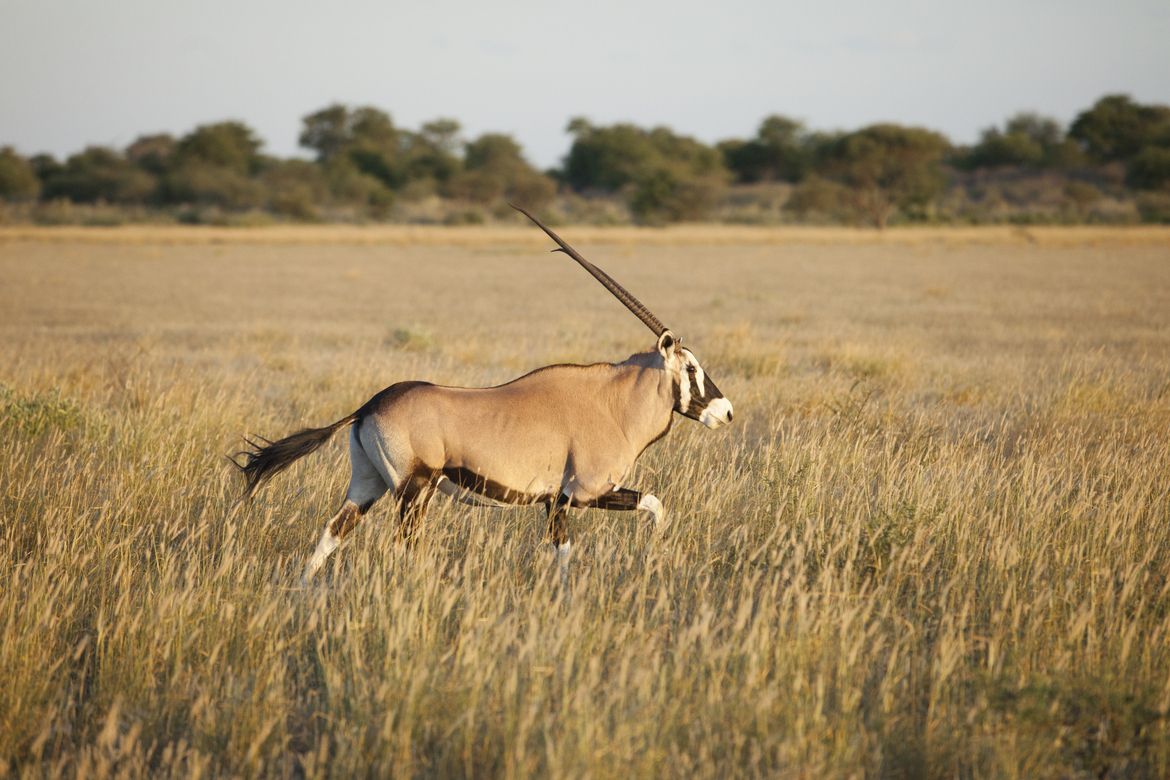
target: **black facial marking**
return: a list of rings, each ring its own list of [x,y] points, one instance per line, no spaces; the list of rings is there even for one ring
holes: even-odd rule
[[[679,386],[675,386],[675,409],[684,416],[698,421],[710,402],[723,396],[708,374],[704,376],[704,387],[700,389],[698,379],[698,372],[696,366],[688,362],[686,375],[680,376],[680,382],[687,381],[689,390],[689,402],[686,409],[678,409],[681,399],[681,392]]]

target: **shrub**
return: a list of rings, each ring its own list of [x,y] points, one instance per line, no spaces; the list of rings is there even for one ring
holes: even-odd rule
[[[328,190],[324,177],[319,166],[303,160],[287,160],[276,163],[262,174],[261,180],[267,192],[267,206],[276,214],[300,220],[315,220],[319,218],[318,204],[325,202]]]
[[[40,192],[41,184],[32,165],[29,161],[19,155],[10,147],[2,147],[0,151],[0,200],[15,202],[35,200]]]
[[[193,161],[181,165],[165,177],[162,188],[163,198],[170,203],[218,207],[228,209],[246,209],[262,205],[265,199],[264,189],[259,182],[232,168]]]
[[[555,194],[555,185],[553,181],[535,169],[523,158],[520,146],[509,136],[501,134],[486,134],[466,145],[463,172],[453,177],[446,191],[455,197],[486,205],[506,200],[519,202],[530,208],[540,208],[547,204]]]
[[[68,158],[64,166],[50,171],[43,185],[43,193],[46,198],[65,198],[77,203],[89,203],[103,201],[114,203],[140,203],[149,199],[155,192],[157,185],[155,177],[137,167],[118,152],[104,147],[91,147]]]
[[[857,218],[867,221],[879,228],[883,228],[894,210],[899,209],[910,218],[920,218],[943,190],[946,181],[941,162],[950,147],[945,136],[925,129],[880,123],[843,136],[827,146],[824,152],[826,174],[850,188],[853,211]]]
[[[848,221],[850,216],[849,190],[836,182],[815,175],[809,177],[795,188],[785,205],[784,209],[804,220],[837,222]]]
[[[672,222],[701,219],[709,213],[715,204],[722,190],[722,180],[715,177],[699,177],[688,175],[677,168],[665,166],[640,175],[630,193],[628,201],[631,212],[637,221],[643,224],[658,225]]]
[[[1140,194],[1136,201],[1138,211],[1143,222],[1158,224],[1170,224],[1170,193],[1162,192],[1153,192]]]
[[[1170,186],[1170,147],[1148,147],[1137,153],[1129,162],[1127,168],[1126,182],[1131,187],[1144,190],[1164,189]]]

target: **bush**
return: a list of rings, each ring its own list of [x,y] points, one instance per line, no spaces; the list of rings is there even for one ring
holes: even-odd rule
[[[174,156],[177,165],[192,164],[207,168],[220,168],[244,177],[256,173],[260,166],[259,150],[261,143],[252,130],[243,123],[230,121],[199,126],[180,140],[175,149]]]
[[[177,146],[176,140],[170,134],[158,134],[154,135],[141,136],[126,148],[125,154],[127,159],[140,168],[156,176],[163,176],[170,168]]]
[[[264,188],[258,182],[231,168],[193,161],[181,164],[164,179],[162,193],[164,200],[170,203],[203,206],[214,206],[227,209],[241,210],[261,206],[265,200]]]
[[[337,158],[324,165],[324,175],[331,202],[337,205],[345,205],[359,208],[362,214],[374,217],[381,217],[388,213],[395,203],[395,195],[382,181],[360,170],[347,158]]]
[[[1129,160],[1147,147],[1153,145],[1170,145],[1170,107],[1159,105],[1143,105],[1135,102],[1127,95],[1107,95],[1096,102],[1092,108],[1079,114],[1070,127],[1069,136],[1080,142],[1091,156],[1102,162]]]
[[[702,219],[709,214],[722,192],[723,184],[721,179],[714,177],[697,177],[671,167],[664,167],[642,174],[632,187],[628,200],[631,213],[639,223],[650,225],[660,225],[672,222]]]
[[[300,220],[312,221],[319,218],[318,205],[326,200],[328,189],[320,167],[304,160],[288,160],[275,163],[263,173],[261,180],[267,192],[267,207],[276,214]]]
[[[1136,203],[1138,211],[1143,222],[1157,224],[1170,224],[1170,193],[1158,192],[1156,193],[1144,193],[1138,196]]]
[[[925,129],[880,123],[843,136],[824,148],[824,172],[850,189],[853,212],[857,218],[882,229],[896,208],[911,218],[922,218],[928,211],[935,198],[941,194],[947,182],[941,162],[950,149],[949,143],[943,135]]]
[[[662,127],[647,130],[628,124],[619,124],[608,127],[595,127],[582,119],[574,119],[568,128],[574,139],[562,174],[566,183],[580,192],[622,192],[628,199],[629,208],[639,222],[656,224],[687,219],[701,219],[708,215],[720,195],[728,175],[720,154],[716,149]]]
[[[33,201],[40,195],[41,184],[31,163],[16,153],[11,147],[0,148],[0,200],[12,202]]]
[[[756,137],[748,141],[727,141],[719,145],[724,163],[740,183],[771,182],[779,181],[798,182],[807,175],[815,160],[817,136],[808,133],[801,122],[777,115],[766,117],[759,127]]]
[[[842,222],[851,220],[851,209],[848,189],[836,182],[817,176],[810,176],[796,187],[783,208],[803,220],[822,222]]]
[[[1144,190],[1164,189],[1170,186],[1170,148],[1147,147],[1135,155],[1128,163],[1127,168],[1126,183],[1131,187]]]
[[[83,426],[86,420],[80,405],[71,399],[65,398],[55,389],[45,392],[24,395],[4,384],[0,384],[0,429],[10,434],[15,433],[31,438],[50,431],[69,431]]]
[[[1066,183],[1063,189],[1063,193],[1067,203],[1071,205],[1073,213],[1081,218],[1087,215],[1092,206],[1103,198],[1103,193],[1096,187],[1086,182],[1073,180]]]
[[[465,146],[464,170],[452,178],[447,190],[449,195],[475,203],[487,205],[507,200],[518,202],[529,208],[542,208],[555,196],[555,182],[535,169],[523,158],[520,146],[509,136],[501,134],[486,134]]]
[[[154,195],[157,185],[155,177],[137,167],[118,152],[104,147],[90,147],[68,159],[63,167],[51,169],[43,185],[43,194],[47,199],[64,198],[77,203],[91,203],[100,201],[123,204],[145,202]]]

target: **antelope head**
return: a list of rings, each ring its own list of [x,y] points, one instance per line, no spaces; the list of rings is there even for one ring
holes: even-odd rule
[[[695,420],[712,429],[718,428],[733,421],[733,410],[731,402],[725,398],[703,368],[692,351],[682,346],[681,341],[637,299],[605,272],[587,260],[537,218],[521,207],[512,204],[513,208],[525,215],[558,244],[560,251],[568,255],[584,268],[646,325],[657,337],[656,351],[662,360],[662,367],[671,378],[674,388],[675,412]]]

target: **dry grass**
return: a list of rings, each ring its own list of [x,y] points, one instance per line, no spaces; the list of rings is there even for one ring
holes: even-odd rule
[[[280,478],[247,509],[231,511],[239,485],[222,458],[246,431],[272,435],[337,418],[392,381],[415,377],[460,384],[492,383],[548,361],[614,359],[650,345],[649,333],[538,237],[507,230],[323,229],[230,232],[139,229],[0,233],[0,775],[548,775],[1164,777],[1170,774],[1170,257],[1163,231],[891,232],[880,236],[836,231],[564,231],[681,332],[737,407],[734,427],[714,434],[684,420],[644,460],[636,481],[662,495],[673,522],[658,535],[638,516],[589,512],[577,515],[570,601],[553,599],[555,574],[537,510],[473,510],[435,501],[417,549],[400,549],[381,506],[335,559],[319,588],[298,589],[295,578],[348,478],[341,440]]]
[[[771,227],[713,224],[687,224],[660,228],[575,226],[573,237],[579,242],[643,246],[757,246],[789,245],[868,246],[872,245],[957,247],[978,245],[999,246],[1089,247],[1152,246],[1170,249],[1170,227],[1054,226],[903,227],[881,231],[834,227]],[[232,227],[135,225],[108,227],[59,226],[55,227],[0,225],[0,244],[16,242],[139,244],[322,245],[480,247],[540,247],[546,243],[544,236],[525,223],[518,226],[481,226],[451,227],[416,225],[288,225],[251,228]]]

